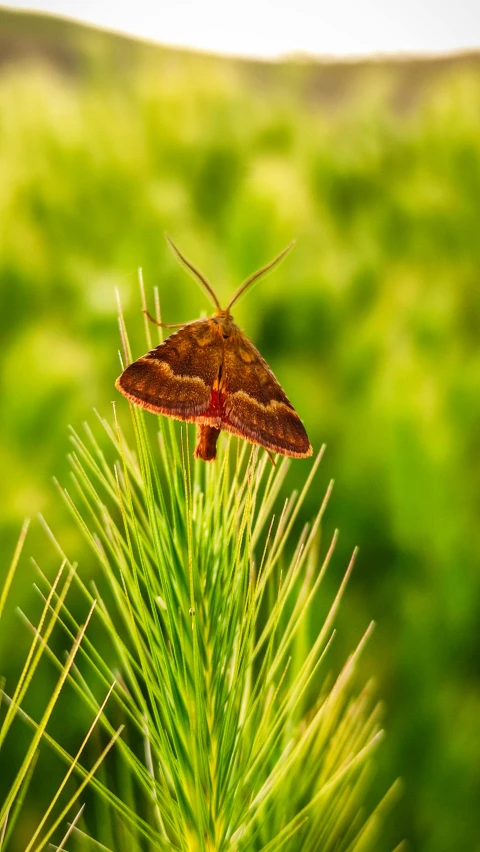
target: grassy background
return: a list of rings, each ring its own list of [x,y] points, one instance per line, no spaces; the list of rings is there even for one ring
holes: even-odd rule
[[[361,545],[358,565],[344,608],[337,647],[345,655],[373,616],[378,626],[366,660],[367,670],[375,672],[386,701],[388,740],[383,752],[385,778],[404,777],[406,790],[391,827],[392,843],[406,835],[415,850],[479,849],[480,715],[479,627],[480,377],[480,59],[326,66],[300,61],[278,65],[235,61],[164,50],[55,21],[0,12],[0,500],[0,571],[5,567],[23,516],[43,512],[62,539],[83,554],[50,482],[51,475],[66,479],[67,425],[93,419],[92,406],[107,416],[118,370],[115,286],[120,288],[136,356],[144,351],[135,269],[142,265],[147,290],[158,284],[165,321],[192,320],[210,306],[170,255],[162,235],[167,228],[187,256],[209,277],[224,303],[242,279],[296,237],[298,246],[282,267],[239,304],[234,317],[266,357],[305,422],[314,447],[328,443],[321,480],[304,517],[315,510],[329,475],[337,479],[328,519],[342,530],[336,581],[354,544]],[[10,634],[0,647],[3,671],[16,667],[10,636],[22,648],[21,628],[12,614]],[[48,566],[43,537],[35,531],[26,550]],[[309,462],[293,464],[290,485],[302,482]],[[16,593],[20,601],[30,594],[28,579]]]

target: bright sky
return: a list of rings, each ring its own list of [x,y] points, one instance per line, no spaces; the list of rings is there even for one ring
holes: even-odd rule
[[[297,52],[328,56],[365,55],[383,53],[435,53],[463,49],[480,48],[480,0],[327,0],[244,0],[234,3],[227,0],[42,0],[8,3],[13,8],[47,11],[134,35],[138,35],[166,44],[191,47],[231,54],[271,57]]]

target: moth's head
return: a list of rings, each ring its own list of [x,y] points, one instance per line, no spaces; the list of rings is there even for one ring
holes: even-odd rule
[[[233,324],[233,318],[228,309],[224,310],[219,309],[212,315],[211,321],[217,326],[219,331],[223,337],[225,339],[229,338],[232,332]]]
[[[229,309],[217,309],[212,316],[212,319],[217,322],[222,323],[227,322],[232,320],[232,316]]]
[[[221,308],[217,297],[213,289],[208,281],[202,273],[198,270],[183,256],[167,233],[166,238],[178,260],[187,270],[207,293],[214,304],[216,308],[213,318],[221,318],[224,323],[232,320],[230,310],[233,305],[244,293],[251,285],[276,267],[293,247],[296,241],[293,241],[271,261],[251,275],[243,282],[234,295],[225,309]]]

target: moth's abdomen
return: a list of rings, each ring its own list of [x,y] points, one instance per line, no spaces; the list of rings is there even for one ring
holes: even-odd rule
[[[216,458],[216,446],[218,438],[220,434],[220,429],[204,424],[199,424],[197,428],[197,444],[194,453],[195,457],[207,461],[214,461]]]

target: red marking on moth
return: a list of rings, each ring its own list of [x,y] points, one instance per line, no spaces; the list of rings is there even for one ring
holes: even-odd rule
[[[217,389],[213,389],[208,409],[204,412],[204,416],[213,417],[220,417],[224,416],[224,406],[226,398],[224,394],[218,391]]]

